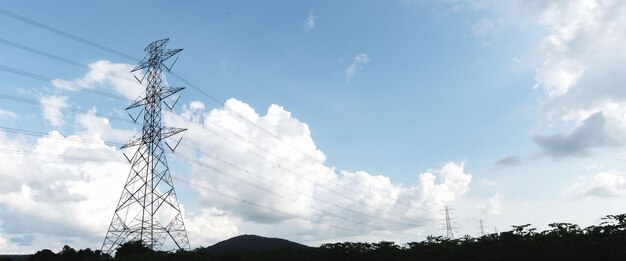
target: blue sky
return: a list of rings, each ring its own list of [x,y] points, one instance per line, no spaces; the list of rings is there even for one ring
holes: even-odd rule
[[[198,161],[211,154],[279,181],[290,174],[321,173],[342,185],[341,192],[372,205],[367,210],[342,201],[344,208],[370,213],[389,208],[388,213],[429,225],[349,233],[314,233],[315,229],[301,224],[316,219],[315,208],[301,208],[237,186],[232,180],[205,176],[206,168],[172,154],[173,174],[218,189],[244,199],[248,197],[310,217],[300,220],[288,219],[205,195],[200,187],[177,185],[188,221],[192,245],[207,245],[240,233],[280,236],[310,244],[340,240],[381,240],[381,233],[401,243],[408,239],[391,236],[401,231],[421,240],[427,235],[440,233],[439,210],[446,204],[455,206],[461,234],[476,234],[479,217],[502,230],[518,223],[532,223],[541,228],[556,220],[591,225],[604,215],[621,211],[617,203],[625,194],[624,148],[619,139],[626,136],[626,93],[620,83],[624,58],[617,48],[626,36],[626,27],[619,25],[626,8],[623,4],[592,1],[501,2],[497,1],[325,1],[227,2],[199,1],[173,2],[77,1],[56,2],[32,1],[3,1],[2,9],[133,57],[144,57],[143,48],[151,41],[170,37],[169,48],[185,48],[173,71],[227,105],[222,107],[190,88],[184,92],[177,108],[166,117],[166,123],[190,129],[184,138]],[[81,108],[77,113],[3,100],[0,104],[0,126],[106,141],[124,142],[141,128],[107,116],[126,118],[124,109],[141,87],[120,81],[137,62],[20,21],[3,12],[0,16],[0,65],[48,77],[56,81],[37,80],[4,71],[0,72],[2,94]],[[3,162],[15,165],[0,174],[13,182],[0,201],[0,247],[15,252],[30,251],[66,242],[97,248],[105,232],[107,217],[81,223],[72,237],[55,230],[42,230],[27,222],[16,230],[15,216],[28,216],[29,222],[47,221],[53,226],[64,221],[35,213],[33,206],[78,211],[83,204],[107,203],[97,210],[109,216],[130,166],[94,166],[81,162],[64,162],[62,169],[51,168],[47,160],[19,161],[5,153]],[[118,148],[51,144],[45,137],[2,132],[2,149],[69,155],[77,150],[92,156],[121,157]],[[330,190],[324,180],[309,186],[298,175],[286,182],[304,191],[303,206],[324,206],[315,199],[333,197],[320,190]],[[96,187],[98,178],[86,178],[93,167],[109,174],[110,198],[94,199],[80,188]],[[237,151],[234,136],[223,139],[209,133],[224,130],[211,125],[221,123],[256,146]],[[74,66],[10,46],[9,41],[90,66]],[[61,189],[80,198],[75,201],[43,202],[36,196]],[[84,85],[88,88],[126,97],[121,101],[63,87],[63,83]],[[275,164],[251,156],[250,151],[301,167],[286,174]],[[246,115],[282,140],[271,138],[234,114]],[[50,171],[50,180],[56,180],[56,185],[39,184],[37,168]],[[412,202],[412,208],[395,215],[399,201]],[[32,196],[29,204],[12,201],[17,196]],[[64,167],[76,172],[69,178],[60,174]],[[278,230],[275,224],[294,228],[292,233]],[[390,195],[394,202],[386,202],[376,195]],[[171,85],[185,84],[166,75]],[[34,171],[19,164],[33,165]],[[220,165],[226,173],[234,170]],[[364,220],[371,225],[381,221]]]

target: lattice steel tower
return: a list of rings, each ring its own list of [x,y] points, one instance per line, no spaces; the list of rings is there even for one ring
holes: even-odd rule
[[[131,104],[126,110],[142,108],[136,117],[131,117],[135,122],[143,112],[143,130],[122,147],[122,149],[138,146],[132,157],[127,158],[132,166],[112,219],[102,247],[102,252],[110,254],[120,245],[129,241],[141,240],[149,247],[158,251],[168,239],[172,240],[174,246],[180,249],[190,249],[190,246],[165,154],[164,144],[173,151],[180,141],[173,147],[163,140],[186,130],[181,128],[163,127],[161,121],[162,104],[171,110],[178,99],[171,103],[171,107],[165,100],[184,89],[183,87],[163,87],[162,67],[169,71],[173,65],[167,66],[163,63],[183,49],[165,49],[168,38],[150,43],[144,50],[149,54],[130,72],[146,69],[142,79],[135,77],[142,85],[147,79],[145,94]]]
[[[445,206],[444,209],[445,214],[446,232],[446,238],[449,239],[454,239],[454,235],[453,228],[451,223],[450,212],[451,209],[447,206]]]

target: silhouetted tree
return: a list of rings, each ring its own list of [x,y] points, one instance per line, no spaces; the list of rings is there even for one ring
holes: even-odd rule
[[[123,244],[119,247],[116,250],[115,258],[119,258],[133,255],[150,253],[154,251],[153,250],[144,244],[143,241],[139,240],[137,241],[130,241]]]
[[[127,260],[200,260],[219,261],[242,260],[266,260],[279,261],[296,260],[300,261],[327,260],[357,260],[361,261],[388,260],[405,260],[409,261],[420,260],[464,260],[471,261],[510,260],[514,261],[521,260],[624,260],[626,256],[626,214],[604,216],[600,224],[583,228],[575,224],[559,222],[550,223],[546,231],[539,232],[529,224],[513,226],[511,230],[500,233],[489,234],[475,238],[467,235],[455,240],[448,239],[440,236],[429,236],[422,242],[410,242],[401,247],[390,241],[382,241],[374,243],[356,242],[327,243],[315,248],[279,249],[264,251],[254,250],[254,246],[230,252],[212,253],[201,247],[191,251],[164,252],[152,251],[139,241],[125,243],[117,249],[116,259]],[[42,250],[32,256],[30,260],[83,260],[95,257],[105,260],[100,252],[88,249],[76,251],[66,245],[58,255],[49,250]]]
[[[30,261],[40,261],[55,260],[59,260],[57,254],[52,251],[48,249],[44,249],[37,252],[28,259]]]

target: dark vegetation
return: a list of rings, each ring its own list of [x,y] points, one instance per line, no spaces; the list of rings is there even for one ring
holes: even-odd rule
[[[309,247],[307,246],[283,239],[275,238],[268,238],[255,235],[241,235],[220,242],[208,247],[204,248],[205,251],[212,253],[223,253],[241,251],[269,251],[277,249],[304,249]]]
[[[242,260],[295,260],[299,261],[314,260],[523,260],[626,260],[626,214],[606,216],[600,225],[583,228],[571,223],[549,223],[550,230],[539,232],[529,224],[514,226],[512,230],[496,234],[491,234],[476,238],[468,236],[453,240],[432,236],[421,242],[413,242],[400,246],[393,242],[383,241],[375,243],[349,242],[324,244],[319,247],[309,247],[285,240],[246,235],[233,238],[205,248],[201,247],[191,251],[164,252],[151,250],[139,242],[129,242],[118,248],[115,260],[213,260],[217,261]],[[89,249],[76,251],[67,245],[58,254],[48,250],[42,250],[31,256],[28,260],[106,260],[114,258]]]

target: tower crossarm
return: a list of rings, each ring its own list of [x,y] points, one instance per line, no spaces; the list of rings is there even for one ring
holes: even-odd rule
[[[159,95],[161,99],[165,99],[185,89],[185,87],[163,87]],[[148,100],[144,97],[142,98],[137,100],[130,104],[126,109],[127,110],[147,105],[148,104]]]
[[[160,134],[160,140],[162,140],[175,135],[182,132],[187,130],[186,128],[182,128],[166,127],[162,127],[162,130]]]
[[[142,61],[130,72],[133,72],[147,68],[153,65],[154,62],[157,61],[162,62],[177,54],[178,53],[184,49],[168,49],[162,51],[157,55],[156,60],[154,56],[152,56],[148,55],[142,59]],[[147,49],[151,46],[147,46],[149,47],[145,49]],[[156,64],[159,65],[161,64]]]
[[[182,132],[188,130],[185,128],[163,127],[161,127],[161,131],[155,139],[162,140],[175,135]],[[141,133],[139,133],[136,135],[129,141],[120,148],[123,149],[141,145],[151,141],[147,141],[145,136],[141,135]]]

